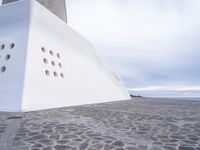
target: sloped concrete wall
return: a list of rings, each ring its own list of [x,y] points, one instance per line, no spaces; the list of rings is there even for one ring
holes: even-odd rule
[[[27,51],[27,57],[24,88],[22,106],[22,111],[28,111],[70,106],[114,101],[121,100],[126,100],[130,98],[126,89],[120,81],[102,65],[96,54],[94,46],[88,41],[62,21],[34,1],[32,1],[31,7],[30,18],[29,39]]]
[[[60,19],[51,13],[40,4],[34,0],[21,0],[11,4],[0,6],[0,35],[0,103],[0,111],[30,111],[85,104],[89,104],[129,99],[130,98],[128,93],[122,82],[118,79],[102,65],[96,54],[94,46]]]

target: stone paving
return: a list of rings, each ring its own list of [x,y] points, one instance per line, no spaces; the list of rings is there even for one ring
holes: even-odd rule
[[[0,150],[104,150],[184,150],[200,150],[200,101],[189,100],[167,99],[133,98],[133,100],[106,103],[80,106],[74,107],[62,108],[42,111],[23,113],[0,113]]]

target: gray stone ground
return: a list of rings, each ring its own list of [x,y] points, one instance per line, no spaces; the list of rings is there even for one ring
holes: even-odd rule
[[[0,150],[79,150],[103,150],[165,150],[200,150],[200,101],[167,99],[134,98],[133,100],[107,103],[64,108],[33,112],[25,113],[0,113]]]

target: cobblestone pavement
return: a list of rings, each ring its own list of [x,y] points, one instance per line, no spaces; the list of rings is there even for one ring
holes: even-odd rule
[[[200,150],[200,101],[188,100],[162,99],[138,98],[131,99],[133,100],[106,103],[64,108],[33,112],[23,113],[0,113],[0,150],[81,150],[160,150]]]

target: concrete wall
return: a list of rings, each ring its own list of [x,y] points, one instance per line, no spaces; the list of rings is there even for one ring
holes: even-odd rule
[[[22,111],[36,110],[70,106],[106,102],[120,100],[125,100],[130,98],[128,92],[121,82],[111,73],[105,69],[96,54],[94,46],[79,34],[71,28],[49,12],[36,2],[32,1],[31,10],[29,35],[29,39],[27,51],[27,57],[23,97],[22,106]],[[58,66],[61,62],[62,67]],[[46,49],[43,52],[42,48]],[[60,57],[57,56],[59,53]]]
[[[60,18],[65,22],[67,23],[67,19],[66,8],[65,0],[36,0],[49,10]],[[15,1],[19,1],[17,0],[3,0],[3,4],[14,2]]]
[[[21,111],[21,106],[23,91],[24,77],[26,57],[26,52],[28,41],[29,19],[28,21],[29,15],[29,6],[30,4],[28,0],[21,3],[16,3],[13,5],[6,5],[0,6],[0,111]]]
[[[36,1],[30,0],[24,0],[8,5],[0,6],[0,35],[0,87],[0,110],[15,111],[28,111],[46,109],[76,105],[97,103],[128,99],[130,98],[128,93],[122,82],[118,79],[102,65],[96,54],[94,46],[60,19],[51,13]],[[7,59],[7,54],[11,55],[9,59]],[[6,71],[1,67],[6,66]],[[12,43],[14,43],[15,47],[12,47]]]

